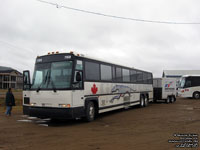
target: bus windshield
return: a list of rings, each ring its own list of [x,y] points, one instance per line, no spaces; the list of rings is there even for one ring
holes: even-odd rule
[[[180,83],[180,87],[183,88],[184,88],[185,84],[185,78],[181,78]]]
[[[36,89],[40,90],[41,89],[66,89],[71,87],[72,65],[72,61],[64,61],[60,62],[56,62],[46,63],[36,64],[34,72],[32,85],[31,89]]]

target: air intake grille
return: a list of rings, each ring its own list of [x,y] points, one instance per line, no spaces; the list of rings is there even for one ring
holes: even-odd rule
[[[28,97],[24,97],[24,104],[30,104],[30,98]]]

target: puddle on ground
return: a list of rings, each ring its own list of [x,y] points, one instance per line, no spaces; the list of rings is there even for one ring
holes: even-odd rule
[[[186,110],[194,110],[194,108],[192,107],[187,107]]]
[[[34,122],[32,120],[28,120],[24,119],[25,120],[16,120],[19,122]]]
[[[32,123],[34,123],[40,126],[48,127],[49,126],[48,123],[51,119],[47,118],[46,119],[42,119],[35,117],[29,117],[25,115],[20,116],[25,119],[16,120],[19,122]]]

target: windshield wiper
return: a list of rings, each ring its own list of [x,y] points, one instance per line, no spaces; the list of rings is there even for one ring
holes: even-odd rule
[[[53,80],[51,82],[53,87],[53,91],[56,92],[57,91],[54,83]]]
[[[52,79],[50,73],[48,77],[47,88],[49,84],[49,82],[51,82],[53,89],[54,93],[55,92],[57,91],[54,83]]]
[[[50,71],[48,70],[45,77],[45,81],[44,79],[43,81],[38,87],[36,91],[39,92],[41,88],[42,85],[45,84],[48,78],[49,74]]]

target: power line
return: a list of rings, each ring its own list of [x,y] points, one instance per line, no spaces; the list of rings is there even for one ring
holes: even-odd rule
[[[37,0],[37,1],[51,5],[53,5],[57,7],[58,8],[63,8],[67,9],[81,12],[95,15],[107,17],[111,18],[120,19],[134,21],[140,22],[151,23],[167,24],[200,24],[200,22],[178,22],[164,21],[150,20],[142,19],[134,18],[124,17],[112,15],[96,12],[80,9],[66,6],[57,4],[58,3],[54,3],[42,0]]]
[[[21,50],[24,49],[22,50],[27,50],[33,52],[33,50],[25,48],[19,47],[6,41],[4,41],[0,40],[0,44],[3,44],[15,49]]]

